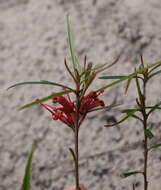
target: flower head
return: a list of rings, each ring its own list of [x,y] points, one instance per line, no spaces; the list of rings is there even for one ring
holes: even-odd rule
[[[101,91],[98,93],[94,91],[91,91],[91,92],[84,96],[81,103],[80,108],[80,110],[79,110],[81,114],[86,114],[91,111],[93,110],[91,109],[93,109],[100,106],[104,106],[104,102],[98,98],[99,95],[103,93],[103,91]]]
[[[43,107],[49,111],[52,115],[52,119],[55,120],[59,120],[65,124],[71,127],[75,126],[74,125],[74,107],[75,109],[74,103],[68,98],[67,100],[67,98],[63,96],[58,96],[60,97],[53,98],[53,103],[57,103],[62,106],[61,107],[53,106],[46,104],[38,104],[42,107]]]
[[[70,127],[74,128],[75,127],[76,115],[76,105],[74,101],[73,102],[68,94],[67,97],[63,96],[58,96],[60,97],[53,98],[53,103],[56,103],[60,106],[55,106],[47,104],[38,104],[42,107],[43,107],[49,111],[52,115],[52,119],[54,120],[58,120],[67,125]],[[100,106],[104,106],[104,102],[98,98],[99,95],[103,93],[103,91],[99,91],[98,93],[94,91],[91,91],[91,92],[84,96],[83,97],[81,100],[79,108],[79,123],[81,124],[84,120],[88,112],[90,112],[95,108],[99,107]]]

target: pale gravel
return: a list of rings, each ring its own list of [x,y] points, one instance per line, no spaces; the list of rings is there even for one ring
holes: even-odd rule
[[[70,12],[72,26],[77,49],[81,62],[84,55],[88,55],[88,61],[93,61],[95,64],[109,62],[109,63],[122,53],[119,63],[103,74],[126,74],[133,71],[135,67],[139,64],[139,54],[143,53],[144,59],[147,64],[152,63],[161,59],[161,0],[156,0],[70,0],[0,0],[0,95],[1,103],[0,116],[1,120],[0,125],[0,190],[12,190],[20,189],[23,174],[28,151],[30,150],[32,142],[35,140],[39,143],[38,149],[35,154],[33,162],[33,171],[32,190],[62,190],[66,187],[74,184],[73,169],[72,159],[67,147],[73,147],[73,141],[72,132],[66,127],[61,125],[61,123],[52,121],[48,113],[40,108],[34,107],[20,112],[16,110],[22,105],[41,97],[48,95],[53,91],[59,89],[48,86],[32,86],[18,87],[12,90],[6,91],[7,87],[17,82],[31,80],[50,80],[67,84],[71,84],[71,80],[65,70],[63,62],[64,57],[68,57],[67,43],[66,38],[66,14]],[[116,109],[109,112],[100,112],[89,116],[89,120],[85,122],[80,132],[80,175],[81,183],[85,184],[89,190],[127,190],[132,189],[132,182],[138,185],[137,189],[142,189],[142,180],[141,176],[131,177],[127,179],[121,179],[120,174],[125,171],[138,170],[142,165],[142,151],[140,143],[142,139],[142,129],[138,122],[132,119],[115,128],[106,129],[102,126],[114,115],[117,120],[121,117],[119,111]],[[161,186],[161,149],[150,153],[149,170],[149,189],[154,190],[160,190]],[[134,98],[135,96],[134,85],[131,86],[127,95],[124,94],[124,89],[120,84],[118,86],[106,91],[103,99],[108,103],[116,100],[132,107],[135,103]],[[156,80],[151,81],[149,91],[149,102],[154,103],[160,100],[161,92],[160,88],[161,76]],[[161,139],[161,131],[160,127],[161,119],[160,114],[158,111],[152,120],[158,127],[153,131],[159,141]],[[93,87],[96,89],[107,82],[98,79]]]

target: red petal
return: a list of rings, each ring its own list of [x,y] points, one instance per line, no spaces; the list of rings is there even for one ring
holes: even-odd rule
[[[66,111],[71,112],[73,111],[74,107],[74,103],[67,100],[64,96],[59,96],[61,97],[57,97],[53,99],[54,104],[55,103],[58,103],[63,106]]]

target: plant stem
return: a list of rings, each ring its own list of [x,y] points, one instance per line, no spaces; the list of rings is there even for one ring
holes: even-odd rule
[[[76,126],[75,131],[75,155],[76,159],[75,166],[75,175],[76,179],[75,177],[76,183],[76,190],[79,190],[79,147],[78,138],[79,140],[78,135],[78,129]]]
[[[147,174],[147,170],[148,158],[148,141],[146,133],[147,125],[147,118],[145,114],[144,116],[144,125],[143,123],[144,127],[144,173],[143,171],[144,179],[144,190],[147,190],[148,188]]]
[[[76,95],[76,112],[75,127],[75,132],[74,130],[75,136],[75,176],[76,190],[80,190],[79,185],[79,134],[78,136],[79,132],[79,107],[80,103],[79,94],[78,92]]]
[[[146,107],[146,79],[144,76],[143,87],[143,97],[142,101],[143,105],[142,113],[143,117],[143,122],[144,138],[144,146],[143,144],[144,148],[144,169],[143,173],[144,179],[144,190],[148,190],[148,186],[147,173],[148,156],[148,140],[146,132],[147,128],[147,123],[148,115],[147,115],[145,107]]]

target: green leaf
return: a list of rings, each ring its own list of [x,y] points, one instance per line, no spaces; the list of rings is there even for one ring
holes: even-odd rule
[[[112,104],[107,106],[106,106],[94,109],[93,109],[88,112],[91,112],[105,109],[109,110],[110,109],[121,105],[123,104]]]
[[[125,94],[126,94],[128,90],[132,80],[132,78],[129,78],[127,81],[127,83],[125,87]]]
[[[150,150],[156,148],[161,147],[161,143],[153,145],[148,149]]]
[[[145,107],[145,109],[156,109],[160,110],[161,108],[161,107],[158,106],[161,104],[156,104],[158,105],[150,106]]]
[[[132,117],[136,119],[141,121],[142,122],[144,121],[138,116],[133,113],[140,111],[139,109],[125,109],[120,111],[123,113],[126,113],[128,117]]]
[[[146,136],[150,139],[152,139],[154,136],[152,132],[150,131],[152,130],[146,129]]]
[[[136,76],[135,80],[136,78],[136,83],[138,94],[141,100],[142,98],[142,94],[139,81],[138,78],[137,74]]]
[[[53,94],[48,96],[35,101],[30,103],[23,106],[18,110],[20,110],[30,107],[34,105],[36,105],[49,100],[59,96],[61,96],[65,94],[68,94],[72,92],[71,90],[64,90],[66,91],[62,91],[58,93]]]
[[[154,76],[161,73],[161,70],[159,70],[155,72],[148,76],[148,80]]]
[[[130,172],[124,173],[123,172],[122,177],[126,178],[127,177],[138,174],[142,174],[144,172],[138,171],[133,171],[135,172]]]
[[[97,92],[101,90],[105,90],[105,89],[113,86],[128,79],[130,77],[128,76],[124,76],[126,77],[122,77],[122,78],[111,83],[102,87],[95,91]]]
[[[150,68],[154,67],[158,65],[159,67],[161,65],[161,61],[155,63],[154,64],[150,64],[143,68],[143,67],[140,68],[136,70],[137,71],[127,76],[123,77],[122,78],[115,81],[109,84],[102,87],[95,91],[97,91],[97,92],[101,90],[103,90],[107,88],[111,87],[119,83],[129,79],[135,78],[137,74],[139,74],[145,71],[149,68]]]
[[[148,128],[150,131],[156,126],[152,123],[151,123],[149,128]]]
[[[81,74],[81,84],[83,85],[83,89],[86,88],[89,78],[91,78],[92,74],[92,70],[93,64],[92,62],[89,62],[86,69],[84,68],[85,69]]]
[[[127,108],[126,112],[123,112],[127,114],[127,115],[117,122],[113,124],[108,124],[103,127],[112,127],[117,125],[123,122],[129,118],[129,117],[133,117],[134,113],[139,110],[135,109],[129,109],[129,112],[128,110]],[[124,109],[123,111],[125,111]]]
[[[91,62],[89,62],[87,66],[87,71],[85,73],[84,71],[85,79],[89,77],[88,76],[92,73],[91,72],[93,66],[93,63]]]
[[[99,77],[99,79],[121,79],[126,77],[128,76],[101,76],[103,77]]]
[[[142,122],[144,121],[138,116],[134,114],[130,117],[132,117]]]
[[[81,71],[81,67],[77,59],[76,54],[74,43],[72,32],[71,27],[69,20],[69,15],[67,15],[67,33],[69,48],[72,61],[73,67],[75,69],[79,72]]]
[[[161,61],[157,61],[159,62],[156,62],[152,64],[147,65],[146,67],[142,67],[137,70],[138,74],[143,72],[150,68],[153,68],[157,66],[157,67],[160,66],[161,66]]]
[[[131,116],[126,116],[124,117],[120,120],[117,122],[112,124],[108,124],[103,127],[112,127],[117,125],[123,122],[129,118]]]
[[[37,146],[33,145],[30,153],[28,157],[27,164],[25,170],[25,172],[22,185],[21,188],[21,190],[30,190],[30,186],[31,176],[32,163],[33,155],[36,149],[36,147]]]
[[[57,83],[48,81],[43,81],[45,80],[41,81],[31,81],[25,82],[17,83],[7,88],[7,90],[11,88],[16,87],[22,85],[36,84],[40,84],[49,85],[57,86],[65,88],[72,90],[70,87]]]
[[[90,74],[92,75],[88,75],[90,76],[86,78],[88,79],[85,80],[85,90],[87,90],[90,85],[93,81],[95,79],[96,75],[95,73]]]
[[[139,109],[125,109],[120,111],[122,112],[120,113],[127,113],[125,114],[130,115],[137,111],[139,111]]]
[[[77,161],[76,156],[72,148],[69,148],[69,150],[72,156],[74,163],[76,164]]]
[[[131,117],[134,113],[138,111],[137,109],[132,109],[134,110],[131,110],[126,113],[128,117]]]
[[[153,106],[149,106],[145,108],[147,109],[151,109],[150,110],[147,114],[149,115],[154,111],[157,109],[161,109],[161,107],[159,107],[161,104],[161,102],[158,103]]]

